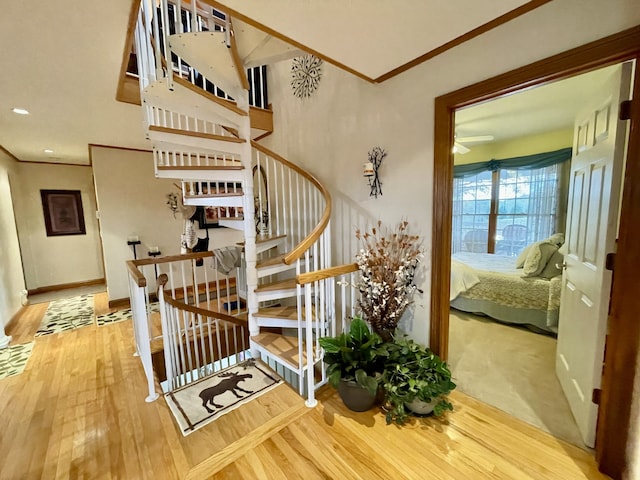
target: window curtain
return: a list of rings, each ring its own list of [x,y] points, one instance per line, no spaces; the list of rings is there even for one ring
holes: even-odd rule
[[[462,216],[463,210],[463,184],[464,180],[461,176],[460,178],[454,178],[453,191],[452,214],[452,254],[462,250],[463,228]]]
[[[556,218],[558,209],[560,189],[559,188],[559,169],[558,164],[544,168],[531,169],[530,174],[531,178],[527,216],[527,243],[531,243],[538,240],[546,238],[556,232]],[[561,230],[564,231],[564,225]]]
[[[488,161],[465,165],[454,165],[454,178],[459,178],[480,173],[487,170],[493,171],[501,169],[537,169],[559,164],[571,159],[572,151],[571,147],[549,152],[499,160],[493,159]]]
[[[469,181],[471,177],[487,171],[496,171],[517,170],[519,175],[529,176],[528,204],[525,211],[514,212],[514,223],[516,215],[522,219],[526,215],[527,244],[547,237],[556,232],[563,232],[566,218],[567,174],[572,152],[571,147],[555,151],[500,160],[493,160],[474,164],[454,166],[452,225],[452,253],[463,250],[463,217],[464,209],[463,205],[464,181],[465,177]],[[499,234],[501,230],[489,233],[492,235]],[[521,220],[516,222],[523,224]]]

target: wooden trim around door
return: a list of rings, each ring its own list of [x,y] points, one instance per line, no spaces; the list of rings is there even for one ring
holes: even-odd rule
[[[454,112],[458,108],[494,98],[528,87],[539,85],[631,59],[640,57],[640,25],[632,28],[439,97],[435,99],[434,156],[434,179],[430,329],[430,347],[444,358],[448,358],[449,324],[449,298],[452,210]],[[640,309],[638,296],[628,293],[640,291],[640,281],[632,274],[640,269],[640,255],[633,244],[640,234],[640,109],[640,88],[635,74],[634,101],[628,147],[627,164],[621,211],[621,226],[611,304],[612,313],[605,360],[602,403],[600,409],[596,454],[601,470],[614,478],[620,478],[627,465],[626,450],[627,437],[631,423],[630,411],[640,333],[640,324],[637,320],[637,313]]]

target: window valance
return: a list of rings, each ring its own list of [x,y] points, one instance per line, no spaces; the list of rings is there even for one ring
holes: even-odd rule
[[[471,175],[475,175],[484,171],[495,171],[501,169],[535,169],[547,167],[564,162],[571,159],[572,152],[572,148],[568,147],[554,151],[530,155],[498,160],[492,159],[488,161],[464,165],[454,165],[454,178],[460,178]]]

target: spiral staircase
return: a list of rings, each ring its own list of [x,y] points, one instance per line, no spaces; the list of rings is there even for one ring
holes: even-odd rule
[[[173,3],[163,0],[158,8],[142,2],[135,35],[141,94],[146,134],[153,148],[156,177],[180,180],[185,205],[205,206],[217,214],[220,225],[243,231],[246,274],[246,306],[251,353],[294,373],[300,393],[306,396],[309,407],[315,405],[314,390],[325,381],[317,338],[336,334],[335,283],[325,283],[352,270],[350,266],[331,270],[330,225],[331,199],[326,188],[310,173],[259,144],[255,139],[269,133],[272,125],[266,100],[265,65],[301,54],[295,48],[213,8],[205,2]]]

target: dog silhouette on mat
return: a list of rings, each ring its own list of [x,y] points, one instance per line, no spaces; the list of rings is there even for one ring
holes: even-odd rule
[[[199,396],[202,400],[203,406],[209,414],[215,412],[209,408],[207,404],[209,403],[216,408],[223,408],[223,405],[219,405],[214,402],[214,398],[230,390],[237,398],[243,398],[236,392],[239,391],[248,394],[252,394],[253,392],[245,390],[238,386],[238,383],[247,379],[252,378],[252,374],[243,374],[241,375],[236,372],[232,372],[219,375],[226,378],[219,383],[211,387],[206,388],[200,392]]]

